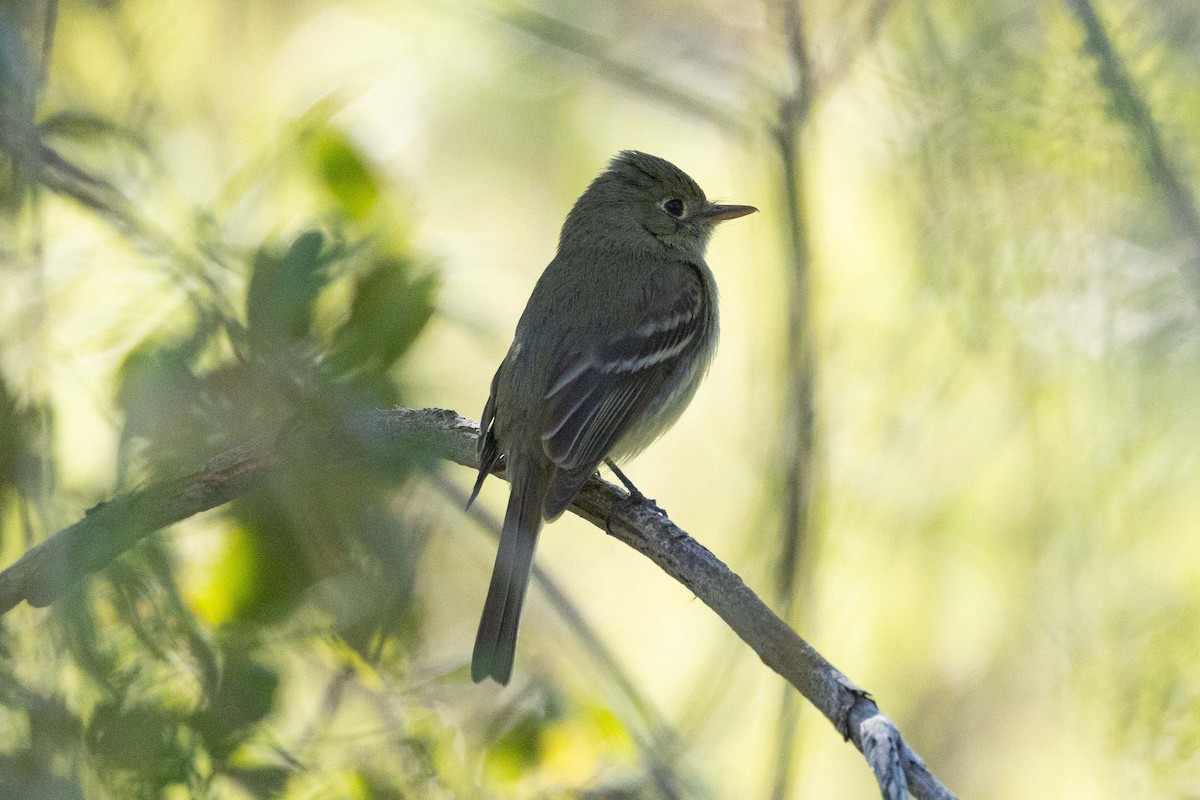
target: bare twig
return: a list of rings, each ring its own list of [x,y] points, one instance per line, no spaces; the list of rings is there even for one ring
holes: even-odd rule
[[[624,492],[596,477],[582,488],[571,510],[646,556],[715,611],[763,660],[822,712],[865,755],[887,798],[902,798],[905,785],[919,799],[949,800],[955,796],[931,773],[865,691],[859,689],[784,622],[722,562],[659,511],[646,505],[630,505]],[[264,440],[226,451],[192,475],[156,483],[93,508],[84,518],[26,553],[17,563],[0,573],[0,612],[6,612],[23,600],[43,607],[76,588],[86,574],[99,569],[155,530],[231,500],[262,480],[287,452],[287,440]],[[475,444],[479,425],[445,409],[396,409],[365,413],[348,424],[349,432],[366,447],[383,452],[410,447],[468,467],[476,467]]]
[[[200,512],[222,505],[244,492],[273,466],[275,457],[269,448],[247,446],[229,451],[213,459],[200,471],[182,478],[158,482],[89,509],[82,519],[29,550],[13,565],[0,574],[0,613],[5,613],[23,600],[35,606],[47,606],[78,584],[81,578],[103,567],[150,533]]]

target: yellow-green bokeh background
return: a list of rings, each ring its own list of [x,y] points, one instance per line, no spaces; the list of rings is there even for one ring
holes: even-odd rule
[[[873,695],[936,774],[964,798],[1171,798],[1200,793],[1200,530],[1200,374],[1195,241],[1174,226],[1132,131],[1113,108],[1069,6],[1033,0],[1009,3],[803,3],[820,94],[804,129],[802,198],[811,247],[811,329],[816,355],[815,507],[793,623],[816,648]],[[200,225],[235,252],[283,241],[330,218],[290,163],[308,157],[297,132],[316,121],[354,145],[378,182],[379,198],[353,232],[423,252],[440,278],[436,313],[403,364],[404,403],[480,414],[489,380],[572,201],[614,152],[631,147],[664,156],[689,172],[713,197],[756,204],[763,212],[721,228],[708,255],[721,289],[722,345],[708,381],[678,425],[626,472],[772,604],[780,524],[778,466],[789,261],[784,176],[771,128],[791,79],[778,6],[725,0],[548,4],[536,10],[590,34],[599,49],[530,32],[530,10],[504,1],[62,2],[38,116],[80,108],[143,131],[149,156],[103,142],[69,152],[109,178],[146,217],[186,248]],[[391,732],[377,720],[364,726],[354,704],[374,691],[400,703],[408,732],[428,726],[446,782],[433,796],[575,797],[638,760],[614,688],[536,588],[527,606],[513,687],[473,686],[464,674],[494,552],[493,540],[437,493],[412,485],[394,503],[397,516],[418,516],[430,531],[416,578],[424,635],[403,655],[404,671],[374,671],[319,634],[287,658],[277,714],[263,722],[281,744],[298,736],[330,673],[353,663],[346,705],[321,744],[322,761],[288,782],[287,797],[376,796],[353,766],[364,752],[386,773]],[[0,366],[12,387],[51,406],[58,485],[38,503],[42,538],[116,490],[121,413],[114,398],[118,369],[133,346],[183,315],[182,292],[162,252],[149,252],[78,204],[43,191],[36,212],[15,218],[0,275]],[[635,553],[572,517],[544,531],[537,562],[561,583],[641,692],[679,734],[679,765],[696,797],[769,797],[781,683],[706,607]],[[1144,5],[1116,0],[1098,5],[1187,185],[1200,148],[1200,12],[1189,2]],[[238,578],[237,535],[211,514],[171,529],[181,591],[202,625],[219,627]],[[801,708],[791,798],[873,797],[877,789],[860,756],[810,707]],[[489,729],[466,721],[527,700],[544,680],[558,687],[571,709],[549,727],[537,763],[513,766],[489,751]],[[37,631],[46,612],[20,607],[5,618],[23,653],[50,659]],[[737,133],[646,90],[647,81],[676,86],[737,122]],[[3,517],[6,563],[27,548],[19,517]],[[499,514],[506,486],[492,480],[482,503]],[[245,276],[235,266],[215,279],[235,297]],[[598,55],[640,70],[642,84],[597,60]],[[71,666],[59,664],[61,692],[72,693]],[[473,476],[448,467],[452,483],[465,488]]]

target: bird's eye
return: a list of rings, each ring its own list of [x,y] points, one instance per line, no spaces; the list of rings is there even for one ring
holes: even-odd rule
[[[678,198],[671,198],[663,201],[662,208],[670,215],[677,218],[683,217],[684,212],[684,202]]]

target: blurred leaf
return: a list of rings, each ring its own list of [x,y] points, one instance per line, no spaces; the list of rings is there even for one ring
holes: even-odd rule
[[[488,768],[502,779],[512,782],[519,780],[525,773],[537,767],[540,761],[543,741],[548,723],[546,719],[537,714],[526,714],[511,728],[491,744],[488,754]]]
[[[610,746],[629,753],[636,752],[636,747],[628,730],[619,717],[609,708],[600,704],[593,703],[585,706],[581,709],[580,715],[593,730],[596,737]]]
[[[536,696],[537,705],[526,704],[507,709],[507,715],[518,714],[518,719],[513,723],[510,716],[502,717],[496,724],[509,726],[495,738],[489,748],[488,765],[498,775],[510,781],[518,780],[525,772],[541,765],[545,756],[551,728],[563,719],[565,711],[563,697],[554,685],[544,684],[539,686]]]
[[[296,238],[281,258],[267,250],[260,250],[255,260],[246,298],[248,324],[251,340],[263,352],[272,352],[287,343],[304,339],[308,335],[312,322],[313,308],[318,294],[328,279],[327,267],[331,259],[331,253],[322,253],[325,241],[321,232],[307,231]]]
[[[293,609],[301,593],[316,580],[312,560],[303,543],[303,533],[296,530],[293,516],[273,492],[265,489],[239,498],[229,509],[240,524],[226,537],[226,545],[213,569],[208,595],[225,593],[220,600],[199,601],[202,612],[215,614],[212,622],[261,624],[276,621]]]
[[[269,798],[277,797],[280,793],[293,773],[293,769],[277,766],[256,766],[250,767],[226,766],[223,771],[230,778],[243,786],[256,797]]]
[[[380,563],[377,570],[339,575],[324,581],[318,586],[320,607],[330,615],[332,628],[351,650],[364,659],[370,659],[382,637],[407,642],[413,641],[419,632],[420,619],[412,595],[414,584],[413,565],[417,559],[409,557],[407,564]],[[398,543],[408,540],[397,529],[393,539]]]
[[[337,201],[342,212],[348,219],[361,220],[367,217],[375,207],[380,194],[378,182],[357,150],[345,136],[324,130],[318,135],[313,148],[313,155],[323,187]]]
[[[342,371],[379,374],[387,371],[409,349],[432,316],[435,297],[439,284],[436,274],[412,275],[412,262],[407,259],[383,259],[357,284],[349,318],[334,335],[333,358]]]
[[[192,393],[196,387],[193,366],[205,343],[205,337],[198,331],[191,336],[180,338],[167,336],[147,338],[129,353],[121,364],[118,374],[117,402],[130,414],[138,413],[138,405],[143,403],[151,407],[170,404],[178,395]]]
[[[370,800],[407,800],[411,795],[402,788],[396,785],[396,780],[391,776],[370,770],[362,773],[358,776],[361,782],[362,790],[361,796]]]
[[[92,754],[110,767],[154,776],[157,782],[167,782],[173,778],[182,780],[187,772],[190,754],[179,738],[180,718],[160,708],[144,707],[122,708],[123,700],[115,700],[101,705],[95,709],[89,722],[85,736]]]
[[[46,117],[39,122],[38,127],[44,138],[60,138],[79,142],[114,141],[133,146],[142,153],[149,153],[149,146],[143,137],[134,130],[97,114],[73,109],[68,109]]]
[[[236,649],[229,649],[221,671],[221,676],[216,693],[208,699],[207,707],[195,713],[193,722],[213,756],[222,761],[228,758],[235,748],[253,733],[253,727],[267,716],[274,707],[281,677],[276,671],[260,663],[247,653]]]
[[[207,624],[216,627],[255,617],[266,601],[264,594],[273,588],[270,581],[260,580],[264,561],[258,537],[242,526],[237,526],[222,537],[220,553],[208,571],[201,588],[189,595],[190,604]]]
[[[84,796],[83,791],[77,779],[57,774],[48,769],[38,769],[29,759],[15,758],[5,755],[0,755],[0,797],[26,800],[83,800]]]
[[[121,690],[122,686],[108,679],[116,672],[115,661],[111,650],[115,649],[115,641],[103,637],[99,631],[89,591],[82,591],[66,595],[51,607],[51,616],[57,636],[57,646],[71,657],[71,662],[103,688],[106,697]]]
[[[116,401],[125,416],[118,456],[121,483],[125,484],[125,476],[133,456],[129,446],[136,440],[145,440],[150,446],[149,460],[154,464],[176,464],[193,460],[209,436],[201,408],[202,383],[195,373],[195,365],[210,340],[210,332],[198,326],[189,334],[152,336],[142,342],[127,355],[117,373]]]
[[[11,698],[6,697],[6,702],[17,701],[28,714],[30,734],[29,741],[30,751],[42,757],[46,754],[55,752],[65,745],[78,742],[83,731],[83,724],[75,712],[57,697],[46,697],[31,691],[22,691],[19,696]]]
[[[43,423],[43,411],[18,398],[1,373],[0,375],[0,503],[4,502],[4,488],[10,488],[27,497],[35,496],[39,493],[42,473],[42,455],[38,453],[39,430]]]

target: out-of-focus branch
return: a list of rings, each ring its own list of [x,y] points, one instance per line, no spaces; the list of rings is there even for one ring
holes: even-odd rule
[[[881,713],[873,700],[820,655],[768,607],[727,566],[654,507],[628,504],[624,491],[597,478],[584,485],[571,510],[644,555],[711,607],[765,662],[811,702],[864,754],[888,800],[901,800],[909,790],[919,799],[947,800],[954,797],[903,740],[893,723]],[[189,476],[155,483],[96,507],[81,520],[27,552],[17,563],[0,573],[0,612],[6,612],[23,600],[42,607],[76,588],[87,574],[104,566],[155,530],[231,500],[264,478],[283,459],[288,447],[286,430],[278,439],[253,443],[226,451]],[[396,409],[365,413],[347,424],[346,432],[363,446],[383,452],[409,447],[468,467],[476,467],[475,446],[479,425],[445,409]],[[342,451],[331,449],[331,460]]]
[[[775,600],[781,616],[790,622],[802,581],[802,554],[812,551],[809,540],[814,473],[815,353],[810,317],[810,259],[807,215],[804,200],[804,133],[813,101],[814,81],[799,0],[783,0],[782,7],[788,60],[792,75],[791,91],[780,99],[774,137],[779,160],[782,185],[782,219],[789,262],[786,276],[788,289],[786,337],[784,341],[785,379],[778,464],[782,480],[777,489],[780,495],[780,550],[776,563]],[[795,694],[785,690],[781,697],[776,732],[772,800],[782,800],[791,794],[797,730]]]
[[[83,518],[29,550],[15,563],[0,574],[0,613],[5,613],[24,600],[37,607],[48,605],[77,586],[83,577],[102,568],[150,533],[198,513],[226,503],[250,488],[276,462],[271,448],[252,445],[231,450],[211,460],[200,471],[178,479],[161,481],[123,495],[89,509]]]
[[[498,16],[499,20],[543,42],[585,59],[598,67],[597,77],[625,86],[644,96],[665,102],[683,112],[702,119],[728,132],[746,140],[754,132],[751,126],[718,104],[709,101],[679,86],[669,83],[650,71],[615,57],[607,40],[565,21],[529,7],[520,7]]]
[[[1194,195],[1169,157],[1161,132],[1148,105],[1137,89],[1121,57],[1115,48],[1102,21],[1089,0],[1065,0],[1085,33],[1084,47],[1097,63],[1099,82],[1109,94],[1111,110],[1130,130],[1140,150],[1147,173],[1162,195],[1173,220],[1193,242],[1195,253],[1191,262],[1193,285],[1200,292],[1200,217]]]
[[[44,17],[39,76],[39,90],[44,89],[47,81],[58,15],[58,0],[47,0]]]

